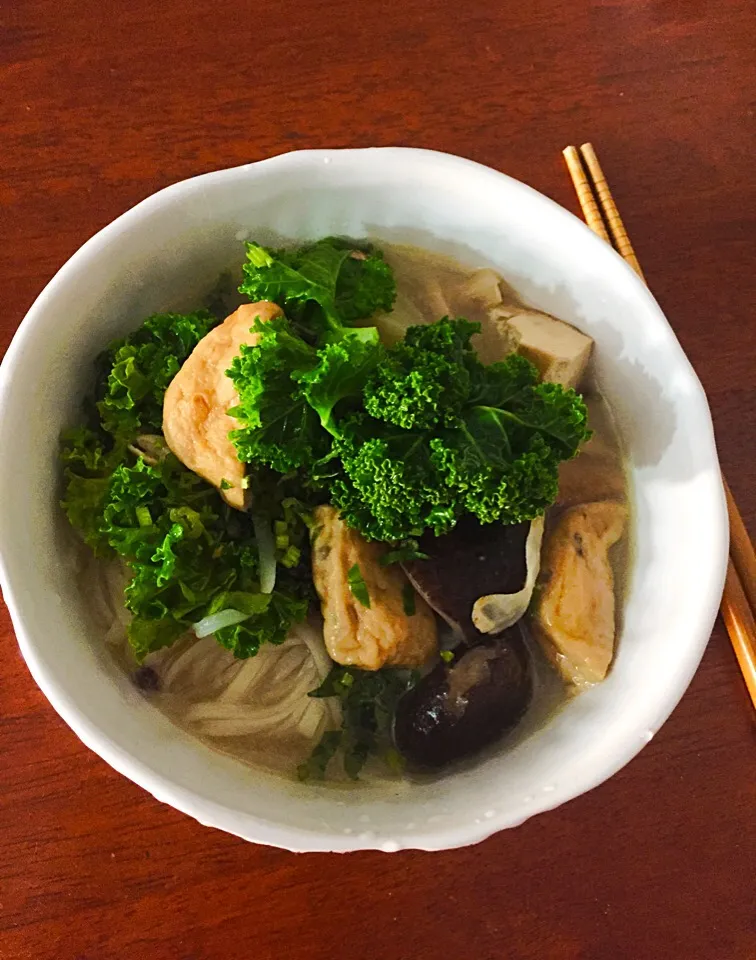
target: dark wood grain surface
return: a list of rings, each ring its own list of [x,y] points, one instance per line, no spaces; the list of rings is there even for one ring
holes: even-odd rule
[[[297,148],[401,144],[448,150],[499,168],[577,210],[559,151],[589,138],[596,145],[644,270],[709,394],[724,469],[752,532],[756,525],[756,277],[754,270],[754,10],[750,0],[472,0],[457,4],[435,0],[160,0],[7,0],[0,4],[0,206],[2,213],[0,352],[43,285],[88,236],[146,195],[180,178]],[[756,747],[754,720],[724,629],[718,622],[698,674],[675,713],[643,753],[609,782],[586,796],[475,847],[441,854],[291,855],[212,832],[154,800],[83,747],[38,692],[18,654],[6,612],[0,620],[0,960],[225,960],[229,958],[328,960],[753,960],[756,956]]]

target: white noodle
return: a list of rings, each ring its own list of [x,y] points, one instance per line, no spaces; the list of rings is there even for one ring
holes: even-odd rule
[[[236,659],[231,652],[220,646],[212,635],[198,639],[190,632],[169,647],[149,655],[144,663],[158,674],[160,688],[158,693],[151,693],[150,698],[178,722],[199,736],[220,741],[237,740],[253,749],[268,741],[279,745],[287,741],[298,757],[304,758],[325,729],[339,727],[339,706],[330,699],[311,698],[307,695],[325,678],[332,664],[324,646],[321,626],[306,622],[294,626],[282,645],[263,644],[256,656],[244,660]],[[88,552],[81,571],[83,585],[92,599],[97,624],[101,623],[106,643],[119,651],[128,664],[135,667],[125,631],[131,617],[123,604],[123,591],[128,579],[128,572],[121,563],[102,563],[89,559]]]

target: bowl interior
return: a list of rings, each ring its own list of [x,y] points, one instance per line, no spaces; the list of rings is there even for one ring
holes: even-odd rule
[[[709,413],[699,384],[656,303],[631,270],[576,218],[518,182],[469,162],[423,151],[391,149],[299,153],[186,181],[147,199],[88,242],[57,275],[32,307],[3,364],[0,386],[0,537],[4,589],[24,656],[43,691],[86,744],[157,797],[208,823],[251,839],[299,850],[439,848],[473,842],[590,789],[623,765],[649,740],[685,690],[708,639],[720,595],[727,547],[724,507]],[[246,767],[188,737],[139,696],[112,662],[91,622],[87,602],[70,576],[70,537],[57,505],[59,432],[74,421],[91,377],[91,363],[100,348],[156,310],[193,308],[223,270],[240,264],[247,235],[266,243],[319,237],[330,233],[416,244],[475,266],[493,266],[530,303],[578,326],[596,340],[596,375],[616,415],[629,458],[634,496],[634,543],[631,584],[616,661],[606,682],[575,699],[543,727],[471,768],[439,781],[345,790],[289,783]]]

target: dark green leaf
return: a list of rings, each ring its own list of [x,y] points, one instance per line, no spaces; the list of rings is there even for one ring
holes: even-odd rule
[[[369,539],[394,541],[417,537],[429,528],[438,536],[452,528],[460,516],[471,512],[483,522],[517,523],[541,515],[556,497],[559,462],[574,455],[588,436],[585,405],[578,395],[555,384],[540,384],[534,366],[517,354],[487,368],[479,361],[469,343],[476,326],[463,320],[447,321],[409,329],[404,342],[389,350],[365,385],[365,414],[350,414],[340,420],[334,448],[341,464],[327,480],[332,500],[348,523]]]
[[[326,770],[330,762],[337,752],[342,741],[342,730],[326,731],[317,745],[313,750],[311,756],[297,768],[297,773],[300,780],[305,781],[315,779],[322,780],[325,776]]]
[[[369,247],[359,251],[352,242],[334,238],[325,238],[315,243],[290,250],[267,250],[254,243],[247,244],[247,263],[243,266],[244,276],[240,291],[254,300],[267,299],[285,306],[288,314],[311,335],[323,336],[329,331],[337,331],[380,310],[391,310],[395,296],[395,287],[392,273],[378,252]]]
[[[336,664],[320,686],[309,695],[315,697],[338,697],[342,715],[342,727],[340,731],[330,731],[315,749],[314,776],[323,773],[337,750],[341,747],[345,772],[355,780],[370,755],[381,756],[391,764],[391,729],[396,706],[400,697],[417,681],[417,674],[407,670],[386,668],[376,671],[365,671]],[[305,766],[308,773],[311,767]]]
[[[346,337],[319,350],[317,365],[304,372],[294,374],[294,378],[301,385],[302,393],[307,402],[317,413],[324,428],[335,436],[338,432],[334,419],[334,409],[339,402],[348,398],[361,398],[365,381],[380,361],[384,353],[383,348],[374,340],[366,340],[355,337]]]
[[[287,318],[279,318],[264,324],[258,324],[259,340],[256,346],[242,346],[240,355],[233,361],[228,373],[239,395],[239,404],[228,412],[238,420],[241,426],[231,434],[239,459],[245,462],[266,465],[283,474],[319,459],[328,452],[329,436],[322,428],[318,414],[307,402],[293,375],[301,375],[318,364],[317,352],[295,334]]]
[[[100,396],[97,406],[103,430],[122,442],[130,442],[141,432],[162,431],[162,403],[165,390],[185,360],[197,344],[217,323],[219,319],[207,310],[191,314],[156,314],[150,317],[133,333],[126,338],[112,343],[100,361],[104,369],[104,378],[99,388]]]
[[[158,433],[137,439],[136,430],[160,428],[163,393],[172,374],[199,339],[216,321],[208,315],[155,315],[126,340],[114,345],[101,359],[102,385],[98,429],[77,428],[63,436],[61,457],[66,467],[63,506],[71,522],[99,555],[121,557],[133,574],[125,590],[125,604],[133,616],[127,632],[137,660],[170,643],[212,612],[231,607],[250,614],[242,624],[218,630],[217,640],[240,657],[252,656],[263,642],[282,643],[291,624],[305,617],[311,590],[308,581],[282,568],[273,595],[260,595],[257,571],[257,547],[249,519],[229,509],[216,490],[177,461],[164,446]],[[307,544],[306,503],[290,498],[294,483],[268,479],[263,470],[256,468],[249,477],[259,483],[273,522],[284,523],[287,533],[286,565],[295,566]],[[160,455],[142,454],[138,448],[146,445]]]

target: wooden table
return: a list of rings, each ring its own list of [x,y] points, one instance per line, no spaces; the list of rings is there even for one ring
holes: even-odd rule
[[[405,144],[456,152],[501,169],[577,210],[560,152],[566,143],[595,142],[646,275],[709,393],[724,468],[752,532],[756,518],[756,279],[753,266],[753,160],[754,18],[749,0],[557,0],[444,2],[313,0],[127,0],[8,0],[0,6],[2,270],[1,351],[44,283],[87,237],[140,199],[177,179],[297,148]],[[602,788],[471,849],[435,854],[292,855],[213,832],[154,800],[83,747],[38,692],[18,654],[6,612],[2,612],[0,696],[0,960],[310,960],[753,960],[756,956],[756,766],[754,720],[724,629],[718,622],[698,675],[671,719],[638,758]]]

